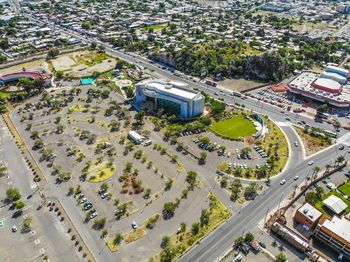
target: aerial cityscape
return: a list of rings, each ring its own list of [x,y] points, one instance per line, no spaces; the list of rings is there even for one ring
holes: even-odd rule
[[[0,261],[103,262],[239,262],[350,261],[350,149],[350,1],[342,0],[234,0],[114,0],[0,0]]]

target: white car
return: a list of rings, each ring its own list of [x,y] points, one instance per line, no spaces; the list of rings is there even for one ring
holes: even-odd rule
[[[295,176],[294,179],[295,181],[299,179],[299,176]]]
[[[294,143],[295,147],[298,147],[298,142],[296,140]]]
[[[280,185],[284,185],[286,182],[287,181],[283,179],[280,183]]]
[[[133,222],[132,223],[132,227],[133,229],[137,229],[137,225],[135,221]]]
[[[13,225],[12,228],[12,232],[14,233],[18,230],[16,225]]]
[[[309,161],[308,164],[310,166],[314,164],[314,161]]]

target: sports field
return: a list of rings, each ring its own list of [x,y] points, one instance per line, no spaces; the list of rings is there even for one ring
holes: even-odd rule
[[[250,136],[256,133],[255,127],[251,121],[247,119],[240,115],[235,115],[229,119],[219,122],[213,124],[212,127],[212,131],[221,136],[224,137],[232,139],[237,139],[237,138]]]

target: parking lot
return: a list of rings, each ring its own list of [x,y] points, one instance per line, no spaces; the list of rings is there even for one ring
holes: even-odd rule
[[[190,225],[199,219],[202,209],[208,208],[208,189],[204,187],[195,187],[193,192],[189,191],[187,197],[182,197],[183,191],[187,186],[186,173],[192,170],[178,161],[174,161],[172,156],[178,154],[176,150],[158,138],[158,134],[147,131],[154,129],[146,124],[136,126],[134,118],[136,112],[123,102],[117,95],[108,93],[104,99],[101,94],[104,90],[100,88],[87,94],[87,90],[95,86],[84,86],[83,90],[73,89],[52,93],[40,99],[36,98],[12,112],[11,117],[25,141],[47,175],[51,184],[56,184],[50,193],[57,196],[64,194],[71,204],[81,214],[83,227],[88,227],[95,236],[95,229],[99,229],[95,222],[105,218],[104,228],[108,229],[107,241],[111,241],[117,233],[122,233],[126,239],[134,232],[142,232],[131,241],[123,241],[118,247],[118,256],[133,261],[149,257],[160,251],[160,235],[169,235],[176,232],[182,222]],[[137,128],[137,132],[154,141],[151,146],[137,145],[130,142],[126,135],[133,127]],[[168,220],[161,218],[164,203],[177,200],[181,202],[173,218]],[[153,229],[146,228],[147,220],[158,214],[160,218]],[[138,230],[133,231],[132,225],[134,221],[137,225]],[[136,251],[131,254],[130,249]]]
[[[253,169],[265,165],[266,154],[259,154],[259,152],[251,149],[247,154],[243,154],[242,150],[247,147],[252,148],[249,144],[245,142],[235,141],[228,140],[217,136],[211,132],[204,132],[199,134],[192,134],[188,133],[177,140],[187,146],[188,150],[195,155],[199,157],[202,152],[205,152],[207,155],[207,161],[213,166],[219,167],[222,162],[226,162],[230,163],[231,167],[234,168],[236,167],[245,169],[249,167]]]

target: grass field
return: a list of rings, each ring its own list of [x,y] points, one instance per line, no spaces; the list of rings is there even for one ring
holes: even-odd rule
[[[212,131],[221,136],[226,138],[233,139],[237,139],[241,137],[245,137],[253,135],[256,132],[255,127],[251,121],[247,119],[240,115],[235,115],[229,119],[219,122],[213,124],[212,127]]]
[[[339,188],[341,191],[342,192],[348,196],[349,196],[350,199],[350,180],[346,182],[346,183],[339,187]]]
[[[141,28],[141,31],[148,31],[149,29],[158,30],[162,30],[162,29],[167,27],[167,25],[165,24],[161,24],[157,25],[152,25]]]

